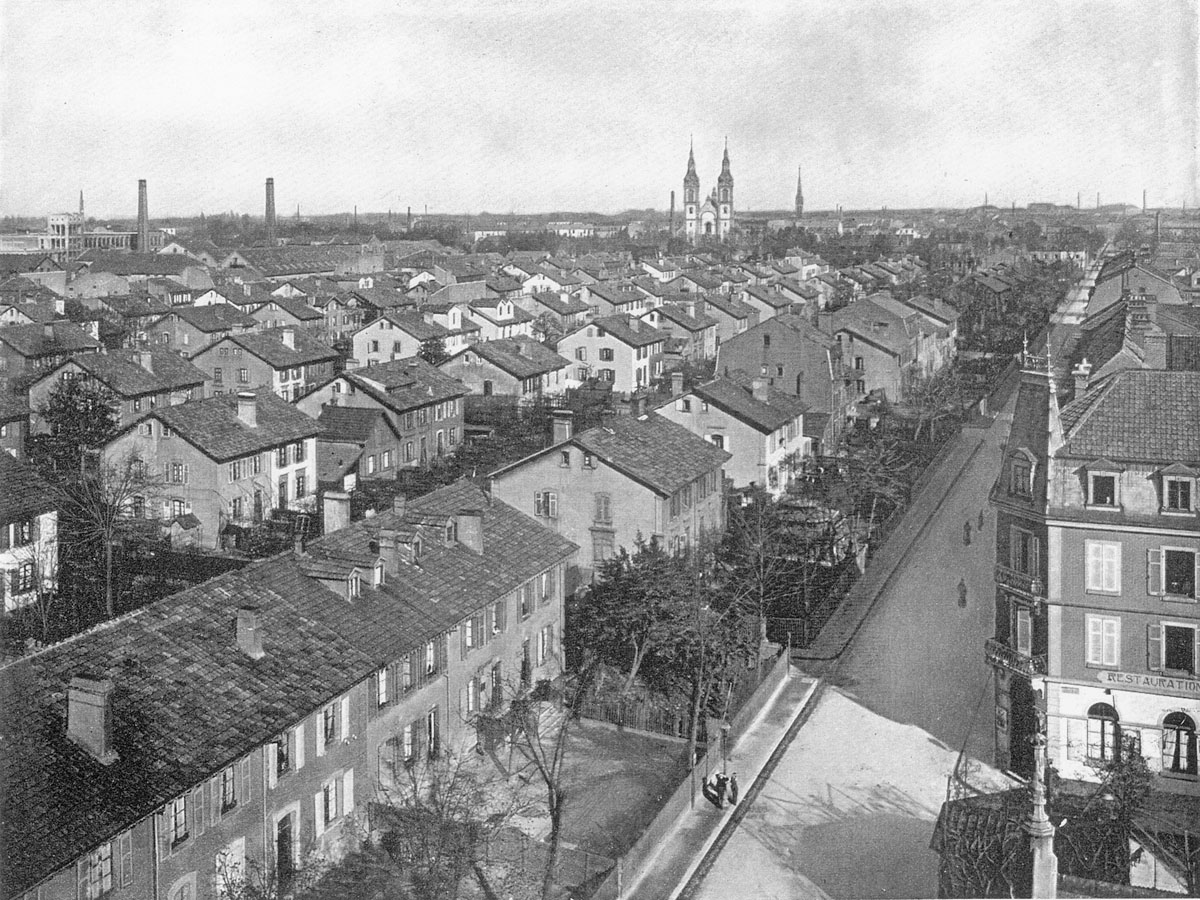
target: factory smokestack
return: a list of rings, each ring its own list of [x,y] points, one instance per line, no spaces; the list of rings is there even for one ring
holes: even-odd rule
[[[670,210],[669,223],[668,240],[674,236],[675,224],[675,193],[673,189],[670,193]]]
[[[138,211],[137,234],[137,252],[149,252],[149,234],[147,188],[147,181],[141,178],[138,182]]]
[[[273,178],[266,178],[265,214],[266,224],[266,233],[267,239],[270,244],[274,244],[277,238],[276,229],[276,215],[274,182]]]

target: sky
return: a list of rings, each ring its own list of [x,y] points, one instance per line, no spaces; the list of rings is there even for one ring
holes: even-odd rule
[[[1198,204],[1200,0],[807,0],[648,2],[358,0],[351,4],[304,0],[0,0],[0,214],[38,215],[76,207],[82,189],[90,216],[134,217],[138,178],[147,179],[151,218],[233,211],[262,215],[264,178],[274,177],[279,214],[422,210],[440,213],[666,210],[672,189],[680,202],[690,140],[694,145],[702,192],[714,187],[727,137],[737,208],[790,209],[801,165],[807,209],[949,206],[1043,202],[1141,202],[1143,188],[1152,207]]]

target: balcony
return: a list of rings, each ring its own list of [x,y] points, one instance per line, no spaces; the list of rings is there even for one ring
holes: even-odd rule
[[[990,638],[985,644],[985,653],[988,663],[993,666],[1003,667],[1014,673],[1030,678],[1046,674],[1046,654],[1033,656],[1022,654],[1004,643]]]
[[[1045,601],[1045,585],[1039,577],[1021,572],[1008,566],[997,564],[995,568],[995,580],[997,584],[1026,598],[1035,601]]]

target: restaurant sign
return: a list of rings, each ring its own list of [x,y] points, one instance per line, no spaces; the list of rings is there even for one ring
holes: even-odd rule
[[[1179,694],[1200,695],[1200,677],[1178,677],[1116,671],[1103,671],[1097,673],[1097,678],[1103,685],[1137,691],[1156,692]]]

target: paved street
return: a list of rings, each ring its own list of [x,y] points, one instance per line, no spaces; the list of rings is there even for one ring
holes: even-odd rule
[[[692,896],[708,900],[736,897],[936,897],[937,859],[929,849],[933,823],[946,794],[948,778],[964,740],[971,757],[990,759],[991,689],[982,644],[993,630],[993,521],[985,502],[999,462],[998,448],[1007,433],[1011,404],[986,432],[965,432],[966,440],[986,439],[891,580],[843,659],[822,673],[827,685],[820,700]],[[972,777],[975,784],[1001,783],[1002,777],[985,765]],[[957,586],[961,576],[968,585],[967,608],[959,608]],[[963,546],[963,523],[971,521],[971,546]],[[977,516],[983,508],[986,520],[982,534],[977,534]]]

